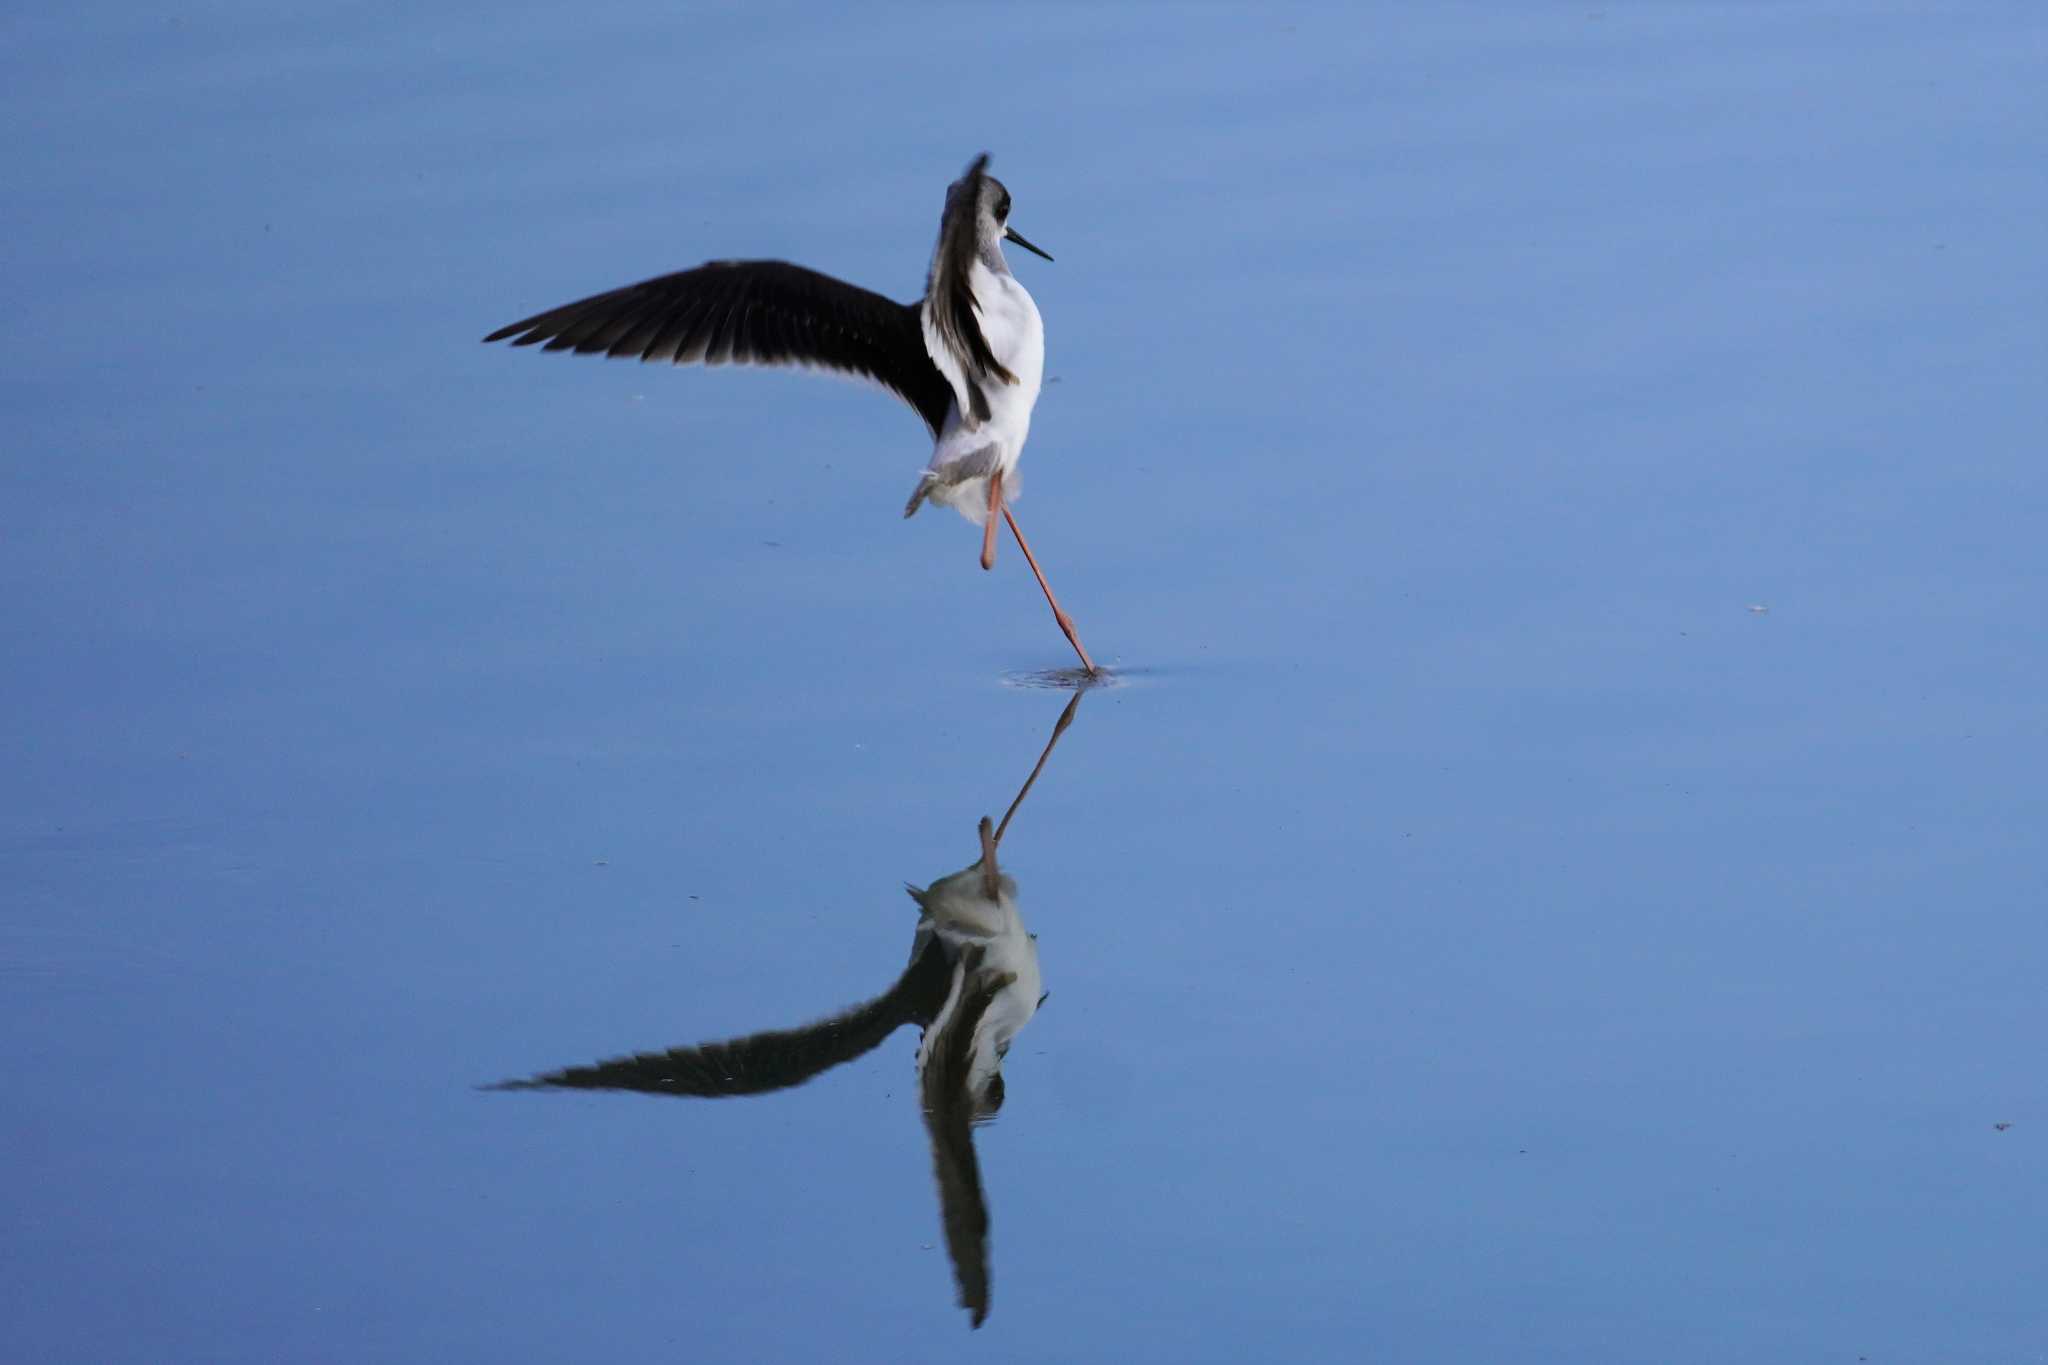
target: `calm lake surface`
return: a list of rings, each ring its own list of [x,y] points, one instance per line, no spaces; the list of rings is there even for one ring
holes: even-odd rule
[[[2039,6],[1573,5],[727,9],[225,4],[23,9],[0,44],[8,211],[0,507],[0,1359],[23,1362],[1188,1360],[2006,1362],[2048,1359],[2045,825],[2048,25]],[[1014,255],[1050,335],[1018,516],[1110,683],[1083,694],[999,849],[1048,996],[1011,1047],[995,1121],[944,1128],[919,1073],[918,1010],[874,1049],[777,1093],[721,1099],[479,1090],[503,1079],[803,1025],[889,993],[915,946],[919,889],[973,865],[1072,701],[1039,676],[1071,660],[1013,546],[983,575],[976,532],[947,511],[897,517],[930,444],[909,410],[864,387],[781,372],[648,368],[480,347],[485,331],[568,299],[718,257],[782,257],[915,299],[948,182],[984,148],[1050,263]],[[960,1133],[972,1144],[986,1245],[950,1248],[941,1203],[963,1220]],[[978,1253],[989,1277],[984,1325],[955,1301]]]

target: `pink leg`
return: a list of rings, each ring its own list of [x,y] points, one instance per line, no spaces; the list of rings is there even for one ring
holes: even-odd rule
[[[1010,527],[1055,616],[1057,622],[1081,660],[1088,674],[1093,677],[1098,671],[1078,637],[1071,619],[1060,606],[1008,507],[1004,505],[1002,512]],[[992,562],[992,554],[985,555],[984,566]]]
[[[984,571],[992,569],[996,558],[997,513],[1002,506],[1002,472],[999,468],[990,476],[988,486],[988,512],[984,526],[984,539],[979,563]]]

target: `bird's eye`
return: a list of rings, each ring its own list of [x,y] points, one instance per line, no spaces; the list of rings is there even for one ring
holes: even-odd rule
[[[995,215],[998,220],[1007,220],[1011,210],[1011,198],[1006,192],[997,201],[995,207]]]

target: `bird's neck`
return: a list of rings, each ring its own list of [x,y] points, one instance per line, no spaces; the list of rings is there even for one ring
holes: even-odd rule
[[[1007,276],[1011,273],[1003,254],[999,242],[993,238],[981,244],[977,253],[977,261],[994,275]]]

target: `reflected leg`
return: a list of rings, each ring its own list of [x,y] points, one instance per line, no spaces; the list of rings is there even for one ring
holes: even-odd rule
[[[999,897],[999,880],[1000,874],[996,858],[996,847],[991,819],[983,816],[977,828],[982,852],[980,862],[984,893],[993,901]]]
[[[999,845],[1012,818],[1037,779],[1061,736],[1071,724],[1082,695],[1082,689],[1076,689],[1059,718],[1048,742],[1031,772],[1009,807],[993,835],[994,845]]]

